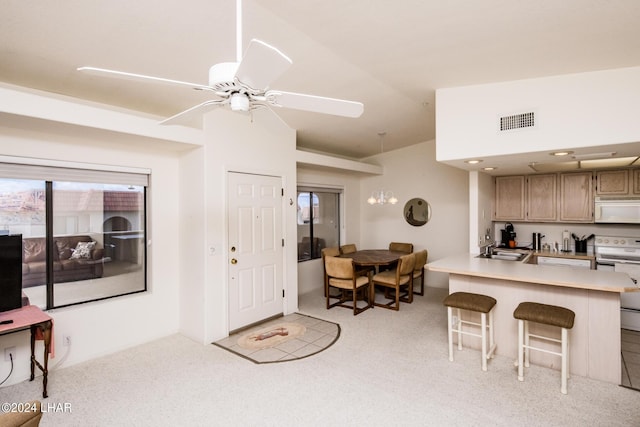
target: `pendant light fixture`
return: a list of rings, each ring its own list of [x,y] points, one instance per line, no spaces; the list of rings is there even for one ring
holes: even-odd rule
[[[395,205],[398,201],[398,200],[394,195],[392,191],[390,191],[383,189],[375,190],[373,191],[367,201],[370,205],[378,205],[391,204]],[[384,151],[383,146],[383,140],[386,133],[384,131],[377,133],[380,137],[381,151],[382,155]]]

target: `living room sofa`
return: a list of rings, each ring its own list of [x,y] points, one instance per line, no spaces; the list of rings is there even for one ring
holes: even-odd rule
[[[103,261],[104,249],[88,235],[78,235],[76,236],[64,236],[54,237],[53,266],[55,283],[92,279],[102,277],[103,273]],[[22,284],[23,288],[46,284],[46,242],[44,236],[36,238],[24,238],[23,243]]]

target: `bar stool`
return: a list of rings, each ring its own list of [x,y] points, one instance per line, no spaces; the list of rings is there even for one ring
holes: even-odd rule
[[[483,371],[487,371],[487,359],[491,358],[496,347],[494,340],[493,317],[493,308],[497,302],[494,298],[483,295],[465,292],[456,292],[447,296],[442,303],[447,306],[448,324],[449,361],[453,361],[453,332],[458,333],[458,350],[462,350],[462,334],[478,337],[482,339],[481,359]],[[481,322],[479,323],[461,319],[461,310],[473,311],[481,313]],[[480,333],[463,330],[463,325],[471,325],[480,327]],[[456,328],[453,327],[453,309],[456,308],[457,324]],[[487,328],[489,331],[489,349],[487,349]],[[489,320],[487,325],[487,312]]]
[[[529,350],[535,350],[544,352],[555,355],[561,356],[561,392],[567,395],[567,378],[569,378],[568,360],[569,344],[568,330],[573,327],[575,317],[575,313],[567,308],[550,305],[531,302],[521,302],[514,312],[514,318],[518,319],[518,381],[524,381],[524,367],[529,367]],[[544,336],[536,335],[529,333],[529,322],[532,322],[554,326],[561,328],[561,339]],[[561,351],[557,352],[530,345],[530,337],[561,344]]]

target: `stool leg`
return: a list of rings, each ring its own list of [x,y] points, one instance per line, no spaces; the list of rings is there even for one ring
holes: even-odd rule
[[[529,322],[525,320],[524,323],[524,346],[525,344],[524,351],[524,364],[525,368],[530,366],[529,360],[530,353],[529,349],[530,343],[529,326]]]
[[[524,354],[524,350],[523,346],[524,342],[524,320],[518,320],[518,381],[524,381],[524,363],[523,358]]]
[[[453,334],[452,321],[453,323],[452,314],[452,307],[447,307],[448,323],[448,338],[449,360],[453,362]]]
[[[568,347],[567,342],[568,334],[566,328],[561,328],[561,347],[562,347],[561,351],[562,355],[561,354],[562,359],[561,364],[561,393],[567,394],[567,353]]]
[[[462,349],[462,323],[460,322],[461,318],[461,311],[458,307],[457,310],[457,317],[458,321],[457,325],[458,339],[458,350],[461,351]]]
[[[482,370],[487,372],[487,326],[486,313],[481,313],[481,330],[482,348],[481,352],[482,362]]]
[[[490,346],[491,358],[493,358],[495,345],[495,341],[493,323],[493,308],[489,313],[489,332]]]

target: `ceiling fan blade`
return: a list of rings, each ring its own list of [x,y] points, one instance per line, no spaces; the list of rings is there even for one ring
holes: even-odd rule
[[[86,66],[77,68],[77,70],[85,73],[105,77],[111,77],[135,81],[152,82],[172,85],[183,86],[198,90],[206,90],[215,91],[215,89],[209,86],[200,84],[181,81],[157,77],[119,71]]]
[[[270,105],[287,108],[307,111],[334,115],[355,118],[359,117],[363,113],[364,107],[362,103],[358,102],[310,95],[273,90],[265,93],[265,98]]]
[[[205,113],[217,107],[228,103],[230,101],[227,99],[220,100],[209,100],[183,111],[160,122],[159,124],[164,125],[174,125],[187,124],[192,118],[197,116],[199,118]]]
[[[235,76],[244,85],[257,90],[264,90],[285,71],[291,66],[292,62],[289,58],[276,48],[256,39],[252,39],[241,61]]]

